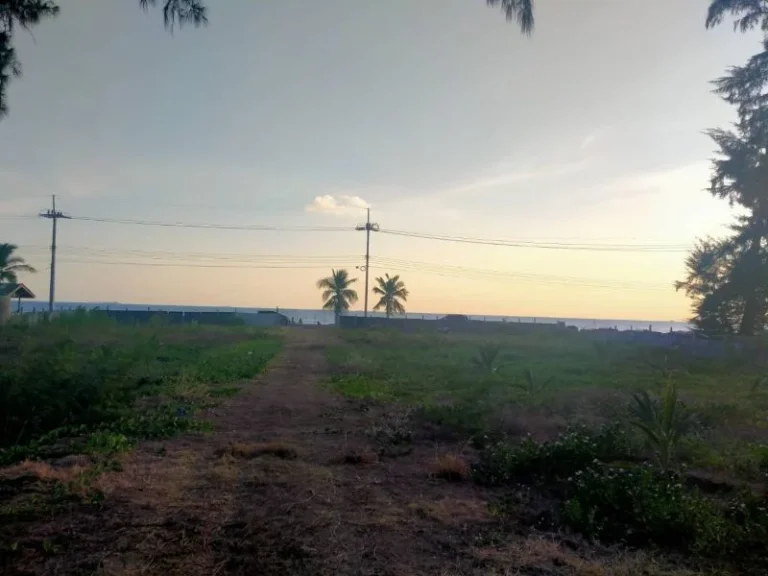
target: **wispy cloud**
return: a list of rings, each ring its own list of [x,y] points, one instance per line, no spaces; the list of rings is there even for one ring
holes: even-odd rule
[[[448,186],[442,189],[436,189],[433,193],[446,197],[459,197],[465,195],[492,192],[513,187],[520,184],[535,181],[541,182],[563,177],[581,171],[586,163],[582,161],[576,161],[537,167],[527,171],[510,169],[501,165],[496,166],[495,174],[489,174]]]
[[[312,202],[305,207],[305,212],[328,214],[338,216],[359,216],[362,210],[369,207],[369,204],[359,196],[339,194],[339,195],[326,194],[324,195],[316,196]]]

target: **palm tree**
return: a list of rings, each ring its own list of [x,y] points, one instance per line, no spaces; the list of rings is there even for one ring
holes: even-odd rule
[[[0,243],[0,283],[15,283],[18,281],[17,272],[37,272],[34,268],[26,263],[24,259],[18,256],[13,255],[19,246],[8,243]]]
[[[379,277],[375,280],[379,284],[373,288],[373,292],[381,296],[379,302],[374,306],[374,310],[384,309],[388,319],[392,314],[401,314],[405,312],[405,308],[399,300],[406,301],[409,293],[405,286],[404,282],[400,280],[399,274],[392,277],[385,273],[385,277]]]
[[[335,270],[333,268],[331,276],[318,280],[317,285],[318,289],[322,290],[323,310],[333,310],[337,325],[342,312],[348,310],[351,304],[354,304],[358,299],[357,292],[349,287],[358,280],[355,278],[350,278],[347,270],[343,269]]]

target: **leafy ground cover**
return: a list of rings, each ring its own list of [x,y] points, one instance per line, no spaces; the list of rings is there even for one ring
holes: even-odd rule
[[[484,338],[454,334],[405,334],[378,330],[341,332],[339,344],[327,352],[332,367],[331,388],[349,397],[410,406],[419,419],[475,446],[471,476],[476,483],[509,490],[498,510],[538,529],[571,531],[589,539],[685,554],[692,564],[757,574],[765,573],[768,532],[768,390],[762,384],[765,372],[758,356],[697,357],[683,351],[606,343],[581,333],[542,333]]]
[[[238,327],[182,326],[161,325],[143,326],[120,325],[97,315],[75,314],[36,324],[12,324],[0,330],[0,468],[0,502],[0,518],[15,520],[46,513],[72,501],[97,503],[101,496],[91,485],[102,472],[120,469],[118,455],[134,447],[139,441],[165,439],[183,432],[207,430],[208,422],[196,416],[202,410],[211,408],[240,390],[236,384],[259,374],[280,348],[280,340],[275,334]]]

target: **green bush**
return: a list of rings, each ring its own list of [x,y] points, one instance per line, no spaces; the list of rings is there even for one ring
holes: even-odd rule
[[[595,432],[582,428],[575,428],[562,435],[552,442],[538,443],[529,437],[518,443],[503,441],[492,444],[482,451],[480,459],[473,469],[473,476],[477,482],[489,485],[500,485],[509,483],[550,482],[566,479],[595,462],[611,462],[630,457],[630,445],[624,430],[617,426],[607,426]]]
[[[697,555],[744,561],[750,556],[763,553],[768,533],[768,515],[765,502],[747,494],[739,495],[724,506],[687,487],[678,475],[662,472],[648,465],[627,469],[590,467],[576,473],[570,480],[568,489],[572,494],[562,507],[561,521],[567,526],[588,536],[611,542],[618,541],[632,545],[654,544],[660,546],[680,549]]]

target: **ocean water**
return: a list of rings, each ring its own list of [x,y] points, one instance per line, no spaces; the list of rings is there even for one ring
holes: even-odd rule
[[[332,312],[321,310],[281,308],[231,307],[162,305],[149,305],[97,302],[60,302],[55,305],[55,310],[73,310],[79,307],[90,309],[108,309],[168,311],[199,311],[248,312],[254,313],[261,310],[277,310],[297,323],[326,325],[334,323],[334,316]],[[690,330],[690,325],[684,322],[676,321],[570,318],[512,316],[480,315],[468,315],[471,319],[492,322],[523,322],[554,323],[563,322],[567,325],[583,329],[614,328],[620,330],[652,330],[657,332],[684,331]],[[47,310],[47,302],[37,301],[21,301],[21,313],[39,312]],[[400,317],[412,318],[437,319],[445,314],[410,312]],[[363,316],[363,311],[351,311],[348,315]],[[384,313],[368,312],[372,316],[384,316]],[[16,302],[13,307],[16,311]]]

